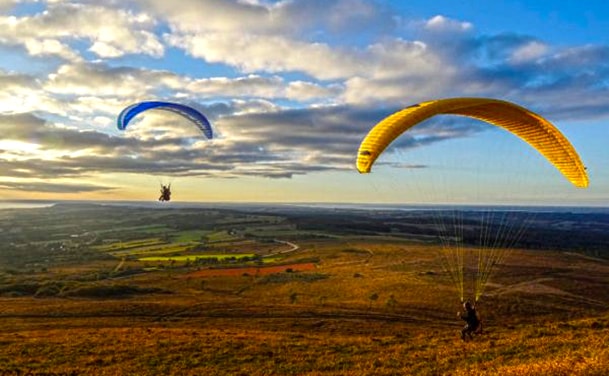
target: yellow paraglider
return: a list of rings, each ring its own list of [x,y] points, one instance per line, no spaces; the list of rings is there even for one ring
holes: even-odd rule
[[[588,186],[588,176],[579,156],[571,144],[554,125],[540,116],[520,106],[501,100],[482,98],[452,98],[425,102],[408,107],[385,118],[372,128],[361,143],[357,158],[357,168],[360,173],[368,173],[377,159],[394,140],[406,131],[427,119],[439,114],[459,115],[481,120],[505,129],[528,143],[550,162],[576,187],[584,188]],[[460,300],[464,301],[467,290],[468,274],[473,273],[472,277],[474,298],[476,302],[480,299],[492,272],[525,233],[529,220],[524,214],[511,210],[480,207],[467,213],[457,207],[448,207],[441,210],[433,210],[434,224],[430,226],[437,232],[442,247],[437,248],[441,265],[454,284]]]
[[[391,142],[408,129],[433,116],[441,114],[461,115],[481,120],[503,128],[522,139],[538,151],[572,183],[577,187],[584,188],[588,186],[588,176],[579,156],[571,144],[554,125],[540,116],[524,108],[512,103],[500,100],[483,98],[451,98],[428,101],[408,107],[391,115],[384,119],[371,129],[360,145],[357,160],[357,168],[360,173],[368,173],[379,156]]]

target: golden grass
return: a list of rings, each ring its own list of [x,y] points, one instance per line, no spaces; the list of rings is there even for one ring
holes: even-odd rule
[[[437,375],[606,375],[609,368],[609,293],[605,287],[609,279],[609,263],[556,252],[515,251],[493,277],[487,294],[479,305],[487,333],[463,343],[458,335],[462,323],[454,315],[459,306],[453,287],[439,265],[434,246],[393,242],[384,244],[351,240],[348,245],[328,240],[300,244],[301,251],[286,256],[286,262],[313,257],[319,259],[316,270],[290,273],[304,278],[267,279],[250,275],[185,278],[194,268],[179,268],[129,277],[120,283],[145,287],[161,287],[173,294],[142,296],[126,299],[70,299],[0,298],[0,373],[10,370],[105,375]],[[522,289],[529,282],[548,288]],[[326,279],[306,278],[307,275],[324,275]]]
[[[88,320],[73,327],[4,331],[0,334],[0,340],[3,350],[0,359],[5,369],[30,369],[39,372],[65,372],[74,371],[84,374],[109,375],[133,374],[144,375],[216,375],[237,374],[250,375],[281,374],[304,375],[382,375],[405,374],[436,375],[603,375],[609,367],[609,329],[593,329],[586,320],[573,321],[540,337],[540,326],[530,325],[511,332],[502,330],[464,344],[449,331],[408,330],[402,325],[392,327],[401,331],[392,333],[386,326],[375,322],[353,321],[353,326],[370,326],[376,333],[360,333],[334,324],[332,320],[310,321],[303,319],[296,325],[274,327],[270,320],[241,319],[239,324],[221,319],[209,319],[204,322],[200,321],[162,323],[138,321],[132,323],[117,321],[114,326]],[[603,320],[605,326],[609,321],[606,316]]]

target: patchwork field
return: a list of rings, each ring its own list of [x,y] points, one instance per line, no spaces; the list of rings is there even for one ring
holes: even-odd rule
[[[603,257],[603,238],[591,236],[586,251],[574,249],[513,249],[494,272],[478,305],[485,331],[466,343],[458,336],[463,323],[456,315],[461,306],[453,284],[439,259],[439,244],[403,235],[393,227],[390,234],[380,231],[381,219],[365,232],[360,228],[346,230],[346,223],[362,225],[362,213],[344,213],[342,219],[319,211],[309,215],[267,211],[206,209],[156,210],[117,207],[123,222],[117,225],[115,208],[65,205],[52,208],[4,212],[0,226],[3,242],[0,282],[0,374],[47,373],[89,375],[270,375],[384,375],[407,374],[432,375],[605,375],[609,369],[609,261]],[[194,249],[156,253],[188,242]],[[195,255],[205,255],[216,261],[194,261]],[[144,220],[154,227],[137,227]],[[270,231],[273,224],[279,225],[277,232]],[[144,263],[144,257],[160,258]],[[62,228],[52,225],[64,220]],[[151,234],[151,228],[163,229]]]

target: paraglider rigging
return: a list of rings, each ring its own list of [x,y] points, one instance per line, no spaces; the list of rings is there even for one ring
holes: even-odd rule
[[[369,173],[376,160],[394,140],[413,127],[436,115],[458,115],[477,119],[504,129],[520,138],[535,149],[576,187],[585,188],[589,184],[586,169],[572,145],[552,123],[525,108],[509,102],[490,98],[450,98],[424,102],[407,107],[383,119],[371,129],[360,144],[356,162],[357,169],[361,174]],[[498,215],[490,211],[477,213],[480,222],[478,238],[473,247],[471,242],[466,247],[465,236],[464,214],[461,210],[434,211],[435,226],[439,233],[439,239],[441,243],[440,262],[455,286],[461,302],[465,302],[465,269],[475,269],[473,277],[474,302],[479,300],[492,272],[523,235],[529,223],[527,220],[514,219],[504,212]]]

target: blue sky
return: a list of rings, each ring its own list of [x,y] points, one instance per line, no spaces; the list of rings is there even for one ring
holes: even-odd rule
[[[605,147],[609,121],[609,6],[603,1],[495,1],[235,0],[39,1],[0,0],[0,130],[0,193],[4,199],[65,199],[156,200],[159,181],[173,182],[176,201],[468,203],[497,203],[605,205],[609,202],[609,149]],[[431,119],[401,138],[385,152],[370,175],[359,175],[353,167],[357,149],[366,132],[388,114],[423,100],[461,96],[501,98],[527,107],[552,121],[571,141],[589,170],[590,188],[583,190],[574,188],[534,150],[511,135],[479,121],[444,116]],[[174,114],[153,111],[141,116],[123,133],[116,129],[116,116],[126,105],[143,100],[167,100],[199,104],[212,123],[217,137],[208,142],[187,122]]]

